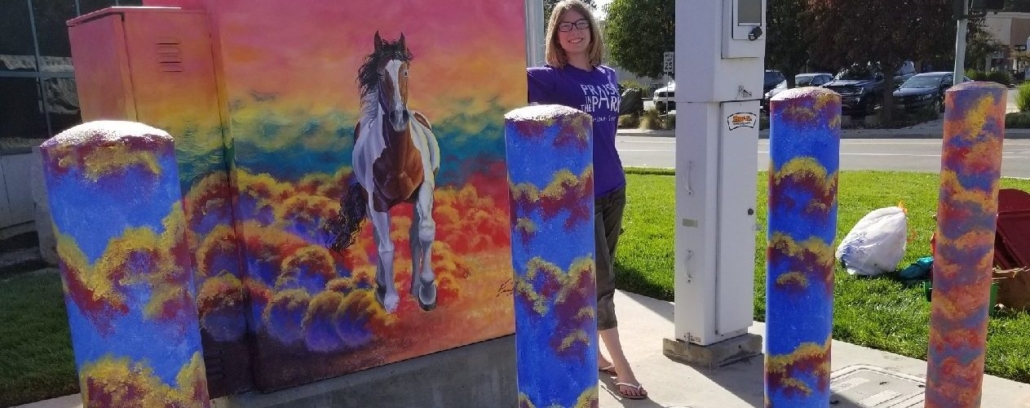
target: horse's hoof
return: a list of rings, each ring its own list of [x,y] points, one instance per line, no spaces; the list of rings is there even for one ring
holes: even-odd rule
[[[399,301],[399,297],[395,294],[389,294],[385,296],[383,305],[388,313],[393,313],[396,311]]]
[[[422,285],[416,296],[420,307],[423,311],[430,311],[435,309],[437,298],[437,290],[435,281],[430,283]]]
[[[392,313],[396,310],[399,299],[397,295],[386,295],[386,289],[381,286],[377,286],[375,289],[375,296],[377,301],[388,313]]]

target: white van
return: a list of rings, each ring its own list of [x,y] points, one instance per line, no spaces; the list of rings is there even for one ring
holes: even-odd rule
[[[655,107],[660,113],[666,113],[675,109],[675,83],[673,80],[665,87],[660,88],[654,91],[653,100]]]

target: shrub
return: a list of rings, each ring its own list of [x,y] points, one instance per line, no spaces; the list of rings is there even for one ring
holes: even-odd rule
[[[922,123],[935,120],[940,119],[941,115],[939,111],[931,107],[927,107],[917,111],[913,113],[914,118],[917,123]]]
[[[987,74],[987,80],[999,83],[1007,86],[1012,83],[1012,76],[1007,72],[997,71],[995,72],[991,72]]]
[[[619,116],[618,122],[618,128],[637,128],[640,123],[640,118],[635,114],[626,114]]]
[[[1030,129],[1030,112],[1015,112],[1013,113],[1007,113],[1005,121],[1005,127],[1011,129]]]
[[[977,70],[966,70],[966,76],[974,81],[987,81],[988,77],[987,73]]]
[[[639,128],[643,130],[657,130],[661,129],[662,121],[659,112],[655,109],[651,109],[645,111],[643,116],[640,119]]]
[[[663,129],[668,130],[675,130],[676,122],[676,115],[674,114],[668,114],[663,122]]]
[[[1019,86],[1016,100],[1019,112],[1025,112],[1030,111],[1030,83],[1024,83]]]

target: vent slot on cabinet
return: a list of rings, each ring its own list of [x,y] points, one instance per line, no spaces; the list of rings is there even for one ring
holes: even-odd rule
[[[180,42],[177,38],[167,37],[163,37],[158,39],[156,46],[157,52],[157,59],[161,72],[183,72],[182,57]]]

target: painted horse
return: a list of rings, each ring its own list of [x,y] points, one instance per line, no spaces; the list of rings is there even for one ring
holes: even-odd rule
[[[435,308],[437,288],[431,264],[431,249],[435,236],[435,222],[432,216],[435,179],[440,163],[439,147],[429,120],[423,115],[408,109],[409,65],[413,58],[405,43],[404,34],[395,42],[384,41],[376,31],[374,42],[374,52],[367,56],[358,73],[361,96],[361,116],[355,128],[352,164],[354,178],[341,204],[340,216],[325,226],[330,235],[329,248],[341,252],[352,244],[366,218],[371,219],[378,256],[376,275],[376,298],[392,314],[398,306],[399,300],[394,281],[394,265],[395,247],[390,237],[390,209],[401,203],[412,203],[412,220],[409,238],[412,266],[411,293],[425,312]]]

